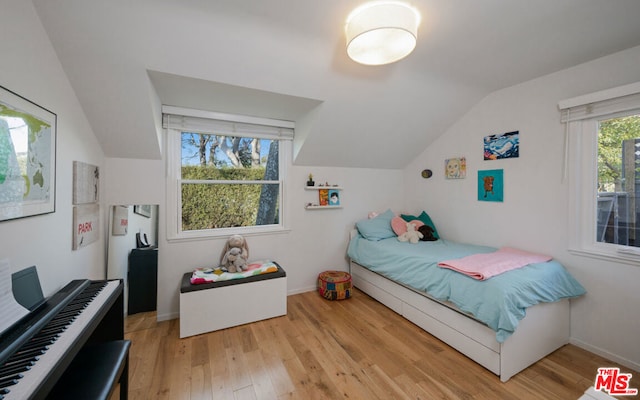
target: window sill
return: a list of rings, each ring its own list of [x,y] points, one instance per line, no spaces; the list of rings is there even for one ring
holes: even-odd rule
[[[636,253],[634,249],[630,252],[618,251],[606,251],[598,249],[579,249],[572,248],[568,249],[569,253],[579,256],[602,260],[605,261],[622,263],[634,266],[640,266],[640,248]]]
[[[247,237],[272,235],[277,234],[286,234],[290,232],[290,228],[279,227],[261,228],[252,227],[248,228],[229,228],[213,230],[191,231],[172,235],[167,237],[167,241],[170,243],[174,243],[196,241],[216,239],[225,239],[232,235],[237,234]]]

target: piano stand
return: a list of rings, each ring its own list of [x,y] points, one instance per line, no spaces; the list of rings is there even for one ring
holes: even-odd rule
[[[128,395],[128,367],[130,340],[117,340],[86,346],[81,350],[46,399],[95,399],[108,400],[119,382],[120,385],[120,400],[126,400]]]

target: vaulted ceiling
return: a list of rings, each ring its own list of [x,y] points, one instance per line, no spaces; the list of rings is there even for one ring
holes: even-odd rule
[[[304,165],[391,168],[402,168],[483,97],[494,91],[640,44],[640,0],[540,0],[530,1],[496,0],[469,1],[451,0],[415,0],[410,3],[422,13],[417,48],[409,57],[391,65],[373,67],[356,64],[345,55],[344,20],[363,0],[120,0],[98,1],[76,0],[33,0],[34,6],[89,121],[107,157],[155,159],[162,157],[158,131],[159,104],[296,121],[295,164]]]

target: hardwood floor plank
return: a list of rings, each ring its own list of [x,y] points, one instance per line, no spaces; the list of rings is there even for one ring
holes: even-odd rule
[[[126,337],[131,340],[129,399],[279,399],[382,399],[521,400],[574,400],[579,398],[589,386],[593,386],[599,367],[620,367],[622,372],[634,374],[629,387],[640,388],[640,374],[572,345],[565,346],[503,383],[498,377],[363,293],[354,290],[351,299],[339,301],[328,301],[312,291],[288,297],[288,315],[191,337],[179,339],[179,320],[155,322],[155,314],[128,316],[126,324]]]
[[[249,366],[241,347],[231,347],[226,349],[225,350],[225,354],[230,376],[231,386],[234,392],[252,384]]]
[[[226,350],[223,345],[223,331],[217,331],[203,336],[208,339],[209,361],[211,377],[210,377],[213,400],[224,400],[233,398],[233,391],[229,368],[227,364],[226,354]]]
[[[170,376],[170,398],[173,400],[189,400],[191,396],[191,386],[192,364],[191,360],[193,340],[179,340],[176,344],[171,366],[173,372]]]
[[[198,364],[191,367],[191,375],[190,400],[212,400],[211,381],[211,373],[208,364]]]
[[[272,385],[277,395],[280,396],[295,391],[295,387],[290,374],[286,367],[285,361],[280,357],[262,349],[262,356],[265,364],[265,368],[271,380]]]
[[[250,374],[252,385],[256,399],[261,400],[271,400],[276,398],[277,394],[268,371],[269,365],[266,364],[260,349],[256,349],[256,350],[245,353],[245,356]]]
[[[278,397],[282,399],[311,399],[312,397],[308,390],[313,390],[312,383],[300,359],[298,357],[283,361],[283,365],[287,372],[293,384],[293,389],[292,389]]]
[[[403,391],[401,386],[399,386],[395,379],[387,375],[385,371],[375,364],[362,370],[365,378],[362,382],[368,390],[372,392],[372,396],[368,396],[364,398],[374,398],[382,400],[389,399],[408,400],[412,399],[407,393]]]
[[[252,386],[248,386],[235,390],[234,393],[234,397],[232,397],[236,400],[257,400],[255,393]]]

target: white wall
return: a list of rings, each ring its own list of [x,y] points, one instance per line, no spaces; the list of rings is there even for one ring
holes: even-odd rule
[[[495,246],[509,245],[552,255],[563,262],[588,291],[588,295],[572,302],[571,336],[574,343],[640,371],[640,348],[636,345],[640,332],[640,320],[636,311],[640,308],[640,267],[575,256],[568,253],[568,211],[573,207],[568,202],[568,184],[562,181],[563,151],[563,130],[557,105],[560,100],[640,80],[640,46],[627,51],[619,53],[493,93],[485,98],[463,116],[405,169],[407,208],[417,210],[426,209],[433,219],[441,235],[449,239]],[[520,131],[520,158],[491,161],[483,161],[483,136],[514,131]],[[477,170],[504,169],[504,203],[490,203],[477,201]],[[463,180],[444,180],[444,159],[459,156],[467,157],[467,178]],[[426,181],[418,175],[423,168],[433,168],[434,176]]]
[[[43,290],[47,296],[73,279],[83,278],[104,279],[104,235],[101,230],[99,241],[72,252],[72,164],[75,160],[97,165],[103,170],[103,153],[87,121],[36,13],[31,2],[1,0],[0,25],[2,29],[0,73],[0,85],[57,114],[56,213],[10,221],[0,222],[0,258],[9,258],[14,271],[33,265],[37,266]],[[102,218],[99,225],[104,226]]]
[[[398,210],[402,205],[402,172],[398,170],[382,170],[312,167],[293,167],[290,171],[285,202],[288,206],[291,229],[288,233],[247,237],[250,249],[250,259],[271,259],[276,261],[287,271],[288,295],[315,289],[317,274],[328,269],[347,270],[346,249],[349,231],[358,219],[365,218],[369,210],[383,210],[390,206]],[[225,239],[166,243],[166,230],[160,225],[160,242],[158,319],[178,318],[179,286],[182,275],[197,267],[217,265]],[[317,182],[328,182],[343,186],[341,202],[345,208],[325,210],[304,210],[304,204],[312,200],[314,193],[303,189],[310,171]]]
[[[383,211],[389,207],[398,211],[402,210],[403,175],[401,170],[388,170],[294,166],[290,170],[285,201],[291,229],[288,233],[267,235],[247,236],[251,259],[273,259],[282,265],[288,276],[288,294],[315,290],[317,275],[327,269],[347,269],[346,249],[349,231],[358,219],[365,218],[371,210]],[[159,204],[158,319],[163,320],[179,317],[179,288],[182,275],[197,267],[217,265],[226,238],[168,242],[166,232],[164,161],[132,160],[106,158],[106,204],[132,204],[136,203]],[[342,186],[342,209],[305,211],[304,204],[315,200],[314,193],[303,189],[309,173],[313,173],[316,183],[328,182]]]

